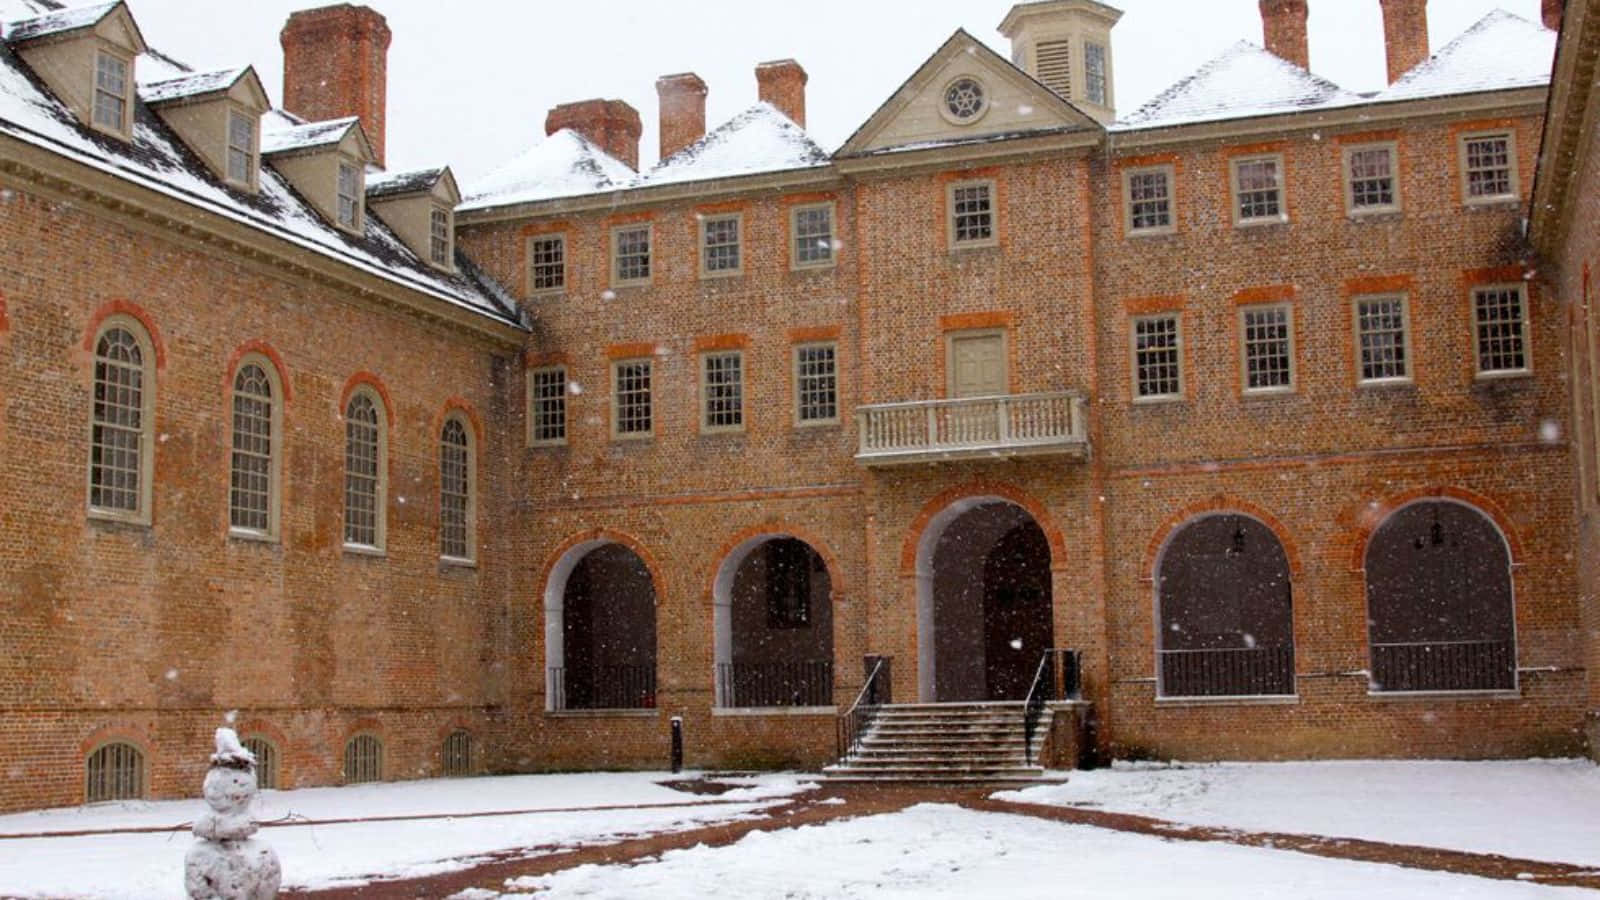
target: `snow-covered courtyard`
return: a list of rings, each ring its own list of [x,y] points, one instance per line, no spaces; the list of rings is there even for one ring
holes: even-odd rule
[[[928,791],[930,802],[908,801],[886,811],[867,788],[829,792],[805,776],[772,775],[720,780],[720,795],[675,790],[666,773],[590,774],[480,778],[262,792],[256,816],[274,824],[259,833],[282,857],[286,889],[317,889],[470,871],[486,860],[530,860],[593,845],[616,845],[621,862],[583,865],[448,888],[459,896],[710,897],[1158,897],[1447,898],[1595,896],[1592,890],[1470,875],[1425,864],[1408,867],[1210,839],[1180,840],[1115,828],[1050,821],[1027,813],[1063,807],[1144,816],[1188,826],[1354,839],[1564,864],[1600,879],[1600,768],[1583,760],[1495,762],[1353,762],[1168,766],[1134,765],[1071,774],[1068,783],[993,794],[1014,812],[969,808]],[[199,799],[40,811],[0,817],[0,897],[170,897],[181,895],[182,858],[193,838],[183,826],[201,812]],[[718,847],[695,842],[662,852],[625,852],[639,838],[695,831],[709,825],[732,825],[749,831]],[[839,817],[793,828],[783,821],[784,812],[810,804]]]

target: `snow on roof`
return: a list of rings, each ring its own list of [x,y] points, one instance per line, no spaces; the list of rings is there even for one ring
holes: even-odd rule
[[[56,0],[0,0],[0,23],[13,22],[32,18],[50,13],[62,9],[64,5]]]
[[[20,21],[12,21],[5,29],[5,39],[10,42],[26,41],[95,25],[120,4],[114,2],[88,6],[51,10]]]
[[[366,182],[366,194],[369,200],[430,190],[446,172],[446,167],[434,167],[425,169],[401,172],[387,172],[368,175]]]
[[[1239,42],[1114,125],[1113,130],[1141,129],[1267,115],[1341,106],[1364,101],[1362,97],[1283,59],[1248,41]]]
[[[830,155],[807,136],[806,132],[768,102],[760,102],[687,147],[674,154],[637,179],[634,186],[647,186],[724,178],[744,175],[824,166],[829,163]]]
[[[261,150],[263,156],[305,150],[338,143],[360,119],[353,116],[333,120],[296,124],[289,124],[280,119],[264,119],[262,123]]]
[[[498,286],[471,265],[460,265],[458,275],[440,272],[416,257],[377,216],[365,217],[365,234],[351,236],[329,224],[270,167],[261,168],[258,194],[250,195],[227,188],[143,104],[135,104],[132,141],[126,142],[92,132],[44,88],[10,48],[0,42],[0,133],[204,210],[249,226],[377,277],[502,322],[517,322],[516,309]],[[269,113],[263,123],[292,124],[292,117]]]
[[[141,83],[138,88],[139,98],[148,104],[161,103],[228,90],[244,72],[244,67],[209,72],[186,74],[164,80]]]
[[[1417,66],[1375,97],[1377,101],[1406,100],[1419,98],[1549,85],[1557,37],[1556,32],[1500,9],[1495,9],[1443,48],[1429,60]]]
[[[461,209],[483,208],[590,194],[627,186],[637,177],[633,170],[575,131],[562,128],[528,151],[474,183],[465,191],[466,197]]]

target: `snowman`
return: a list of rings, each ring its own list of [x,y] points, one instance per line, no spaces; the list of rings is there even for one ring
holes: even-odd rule
[[[271,846],[251,838],[259,826],[250,818],[250,806],[257,793],[254,756],[242,746],[232,728],[217,728],[215,736],[216,752],[210,757],[211,765],[203,784],[203,796],[210,809],[199,817],[193,827],[197,840],[185,858],[185,884],[188,897],[194,900],[263,900],[277,896],[281,880],[280,864]]]

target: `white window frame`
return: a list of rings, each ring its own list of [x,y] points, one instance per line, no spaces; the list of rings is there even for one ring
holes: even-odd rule
[[[609,269],[611,286],[618,287],[646,286],[650,284],[655,270],[653,228],[652,223],[639,223],[612,227],[610,233]],[[622,256],[620,252],[620,244],[623,234],[644,231],[645,238],[644,261],[646,274],[640,277],[624,278],[621,272]]]
[[[699,216],[699,246],[700,278],[705,279],[736,277],[744,274],[745,248],[742,212],[722,214],[708,214]],[[734,266],[712,269],[712,255],[714,250],[723,250],[730,247]],[[731,242],[722,242],[712,246],[712,228],[732,224],[733,238]]]
[[[1532,349],[1529,302],[1529,293],[1525,284],[1521,283],[1475,284],[1470,289],[1472,317],[1474,364],[1475,377],[1480,380],[1525,377],[1532,374]],[[1521,344],[1522,366],[1518,368],[1482,369],[1484,353],[1483,329],[1485,325],[1480,316],[1481,310],[1479,299],[1480,293],[1513,291],[1518,297],[1519,318],[1517,322],[1517,337]]]
[[[527,442],[529,446],[560,446],[567,444],[571,421],[568,410],[570,375],[565,365],[553,365],[528,369],[526,377],[527,403]],[[559,402],[560,412],[561,435],[556,438],[539,438],[539,416],[542,402],[553,401]],[[552,373],[559,374],[560,394],[546,399],[539,394],[539,376]]]
[[[438,268],[448,271],[454,270],[454,256],[453,211],[448,206],[436,205],[431,208],[429,216],[429,252],[431,264]]]
[[[946,221],[948,246],[953,251],[994,246],[998,244],[998,234],[999,228],[997,183],[995,179],[976,179],[951,182],[946,187]],[[958,240],[958,227],[957,196],[960,191],[983,187],[987,193],[988,237]],[[978,213],[970,213],[966,215],[978,215]]]
[[[1266,153],[1236,156],[1229,159],[1231,219],[1236,227],[1250,227],[1285,223],[1289,221],[1285,160],[1283,153]],[[1274,214],[1246,217],[1242,215],[1241,204],[1242,187],[1241,182],[1241,166],[1268,161],[1274,164],[1278,212]]]
[[[1341,158],[1346,210],[1349,217],[1355,218],[1372,215],[1395,213],[1402,210],[1401,182],[1398,143],[1393,141],[1384,141],[1350,145],[1342,148]],[[1356,154],[1383,150],[1388,154],[1391,203],[1385,204],[1356,205],[1355,179],[1352,167]]]
[[[1296,363],[1295,320],[1293,303],[1285,302],[1248,304],[1237,307],[1237,326],[1238,330],[1240,383],[1241,393],[1252,396],[1286,394],[1294,393],[1297,389],[1298,367]],[[1285,332],[1288,384],[1257,387],[1250,387],[1248,326],[1247,321],[1251,313],[1279,312],[1283,314]]]
[[[1108,101],[1111,95],[1111,78],[1109,60],[1109,46],[1101,41],[1085,40],[1082,47],[1082,56],[1084,71],[1084,100],[1089,103],[1101,106],[1109,106]],[[1097,50],[1099,57],[1099,69],[1097,73],[1090,61],[1096,56],[1091,50]],[[1095,97],[1095,88],[1098,80],[1099,96]]]
[[[712,350],[701,352],[699,361],[700,429],[702,434],[742,433],[746,429],[747,387],[747,377],[744,351],[736,349],[724,350]],[[712,395],[711,370],[716,360],[733,360],[738,379],[730,383],[737,400],[737,406],[731,410],[719,410],[737,417],[737,422],[730,424],[714,424],[711,420],[714,412],[712,405],[714,399]]]
[[[1145,236],[1168,235],[1176,231],[1177,212],[1176,205],[1176,166],[1171,164],[1125,168],[1122,173],[1123,212],[1125,233],[1130,236]],[[1135,199],[1132,192],[1135,177],[1160,174],[1165,177],[1166,185],[1167,221],[1166,225],[1139,227],[1135,223]]]
[[[225,180],[232,184],[252,190],[255,188],[258,168],[257,164],[259,141],[257,133],[258,119],[240,109],[230,108],[227,115],[225,142]],[[242,125],[246,144],[240,145],[236,140],[240,135],[238,125]],[[236,160],[241,160],[243,169],[242,177],[234,169]]]
[[[1458,141],[1459,162],[1461,174],[1461,197],[1465,205],[1488,205],[1518,201],[1520,197],[1520,183],[1518,157],[1515,131],[1510,129],[1468,132],[1460,135]],[[1506,141],[1508,191],[1503,193],[1478,195],[1471,194],[1471,179],[1472,171],[1469,167],[1469,146],[1472,141],[1495,139],[1502,138]]]
[[[99,47],[95,51],[91,81],[89,119],[90,125],[96,130],[127,139],[130,135],[133,110],[133,92],[135,81],[134,60],[104,47]],[[122,91],[120,95],[101,86],[102,60],[107,60],[119,64],[122,69]],[[100,115],[100,99],[104,95],[120,105],[120,120],[114,125],[103,122]]]
[[[527,291],[530,296],[551,295],[563,293],[566,289],[567,249],[567,240],[564,232],[531,235],[527,240]],[[560,259],[559,263],[540,262],[538,249],[541,244],[549,244],[555,247]],[[553,275],[557,283],[553,285],[539,286],[540,266],[546,267]]]
[[[1351,307],[1355,376],[1358,386],[1375,386],[1405,384],[1413,384],[1414,347],[1410,316],[1410,297],[1404,293],[1383,293],[1351,297]],[[1364,366],[1362,340],[1365,334],[1362,325],[1362,306],[1367,303],[1394,302],[1399,304],[1402,375],[1368,377]]]
[[[363,384],[352,391],[341,413],[341,422],[345,424],[344,465],[340,468],[346,479],[341,518],[341,531],[344,549],[350,552],[374,554],[384,554],[386,546],[387,528],[388,446],[388,430],[387,412],[381,396],[369,385]],[[350,453],[349,412],[358,397],[364,397],[373,407],[376,424],[376,467],[374,491],[374,542],[366,543],[350,540],[348,467]]]
[[[91,393],[87,413],[89,455],[85,471],[87,515],[91,518],[149,526],[152,521],[155,439],[156,357],[152,338],[139,321],[129,315],[117,314],[108,317],[100,324],[94,337],[90,376]],[[136,508],[130,509],[118,506],[97,505],[94,501],[96,490],[96,473],[101,467],[95,465],[96,428],[101,424],[96,418],[94,397],[101,363],[100,344],[112,330],[122,330],[131,337],[139,354],[140,388],[136,471],[138,482]],[[122,428],[114,422],[106,422],[107,428]],[[107,365],[122,365],[113,360]]]
[[[658,408],[653,357],[634,357],[625,359],[613,360],[610,365],[611,396],[610,411],[610,431],[612,439],[620,441],[637,440],[648,440],[654,437],[658,426]],[[622,367],[643,364],[649,383],[646,394],[649,428],[625,431],[620,430],[621,412],[620,380]]]
[[[336,168],[336,185],[335,196],[336,224],[345,230],[358,233],[362,231],[364,190],[364,173],[361,166],[350,160],[340,159]],[[346,193],[347,181],[345,173],[349,173],[349,186],[353,189],[352,193]],[[347,202],[350,214],[347,218],[345,214]]]
[[[477,438],[470,419],[458,410],[454,410],[446,416],[438,435],[439,463],[438,469],[440,476],[438,501],[439,505],[439,543],[441,562],[470,566],[476,562],[476,525],[478,501],[477,480]],[[464,492],[461,496],[464,503],[464,517],[463,554],[448,553],[445,544],[446,469],[447,462],[445,455],[448,449],[445,438],[452,425],[457,425],[464,436]]]
[[[1184,400],[1185,385],[1185,356],[1182,315],[1177,310],[1131,316],[1129,322],[1129,339],[1131,371],[1130,391],[1132,402],[1139,405],[1178,402]],[[1164,393],[1141,394],[1140,370],[1141,366],[1138,327],[1141,322],[1153,322],[1162,320],[1171,320],[1177,372],[1176,377],[1176,390]]]
[[[794,425],[799,428],[834,426],[842,421],[839,385],[839,360],[838,341],[832,340],[803,342],[795,345],[791,352],[794,402]],[[807,378],[822,378],[817,375],[806,375],[803,371],[802,353],[808,350],[823,349],[831,351],[831,373],[827,376],[831,381],[833,416],[808,418],[803,415],[805,408],[805,386]]]
[[[234,369],[230,381],[229,404],[230,429],[228,503],[230,536],[247,539],[275,541],[279,538],[281,497],[283,415],[283,391],[277,368],[268,357],[258,353],[248,353],[241,357]],[[262,372],[270,393],[267,425],[269,429],[266,475],[267,479],[267,523],[265,529],[236,524],[234,519],[235,509],[233,498],[234,484],[237,478],[236,457],[240,453],[238,425],[239,377],[247,366],[254,366]]]
[[[798,205],[790,209],[790,268],[795,270],[806,269],[822,269],[835,267],[837,260],[837,229],[835,207],[833,202],[818,203]],[[827,222],[826,247],[826,258],[807,260],[802,260],[803,241],[822,240],[817,236],[801,235],[800,224],[802,215],[818,211],[826,212]]]

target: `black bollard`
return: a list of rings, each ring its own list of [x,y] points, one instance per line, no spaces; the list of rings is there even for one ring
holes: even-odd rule
[[[675,716],[670,719],[671,725],[671,772],[676,773],[681,772],[683,765],[683,730],[681,717]]]

